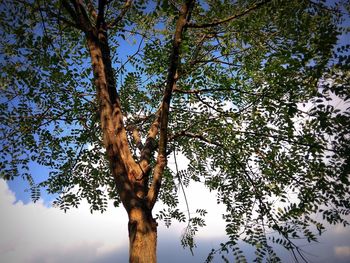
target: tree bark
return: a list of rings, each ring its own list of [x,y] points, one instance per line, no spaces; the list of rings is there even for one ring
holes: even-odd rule
[[[156,257],[157,237],[157,224],[151,213],[151,210],[145,207],[135,207],[130,210],[128,214],[129,216],[129,222],[128,226],[129,234],[129,263],[156,263],[157,259]]]

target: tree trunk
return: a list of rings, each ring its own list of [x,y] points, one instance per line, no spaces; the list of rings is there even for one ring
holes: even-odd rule
[[[151,212],[148,208],[135,207],[130,210],[129,215],[129,222],[128,226],[129,234],[129,263],[156,263],[157,230],[157,224],[155,220],[152,216]]]
[[[111,167],[121,201],[128,212],[129,218],[129,263],[156,263],[157,223],[152,217],[151,208],[145,198],[146,188],[148,177],[143,175],[143,172],[133,159],[129,147],[123,121],[119,99],[116,90],[114,78],[111,63],[106,31],[101,32],[91,32],[87,34],[87,41],[91,57],[97,92],[97,97],[99,102],[101,126],[103,133],[103,140],[109,159]]]

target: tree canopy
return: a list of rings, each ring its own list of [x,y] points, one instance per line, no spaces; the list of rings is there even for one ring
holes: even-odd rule
[[[158,219],[190,220],[182,241],[183,245],[193,247],[195,233],[205,220],[205,211],[200,209],[192,219],[178,209],[178,187],[188,187],[191,181],[202,182],[208,189],[217,191],[217,201],[227,206],[224,218],[228,240],[221,244],[220,251],[233,251],[237,261],[244,261],[244,254],[237,245],[240,239],[255,247],[257,260],[279,260],[274,248],[279,244],[304,259],[294,240],[304,238],[313,242],[324,230],[322,220],[316,220],[314,214],[322,214],[324,220],[332,224],[340,223],[347,225],[346,217],[350,212],[349,166],[350,124],[348,104],[350,100],[349,44],[342,38],[348,29],[344,24],[348,18],[349,3],[303,0],[242,0],[172,1],[18,0],[3,0],[0,9],[0,81],[1,85],[0,112],[1,153],[0,157],[1,177],[10,180],[19,176],[30,182],[33,200],[39,199],[40,188],[59,195],[54,204],[65,210],[78,205],[82,199],[87,199],[93,210],[105,211],[108,198],[117,206],[122,202],[127,207],[119,179],[113,173],[113,163],[136,163],[143,172],[131,180],[136,197],[143,200],[147,195],[151,211],[157,198],[168,207],[158,213]],[[159,159],[182,153],[190,162],[188,168],[172,170]],[[34,163],[50,168],[48,177],[31,174],[30,167]],[[104,92],[99,81],[101,74],[106,74],[108,101],[104,101]],[[117,136],[117,155],[110,157],[108,145]],[[100,45],[104,71],[98,71],[99,59],[93,45]],[[110,114],[104,104],[115,100],[117,105]],[[117,116],[110,129],[108,122],[110,116]],[[217,251],[208,255],[208,263]]]

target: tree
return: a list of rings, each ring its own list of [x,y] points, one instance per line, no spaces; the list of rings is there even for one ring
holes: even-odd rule
[[[208,257],[208,263],[216,252],[233,251],[237,261],[245,261],[237,241],[241,240],[255,247],[257,260],[279,261],[279,256],[273,251],[277,244],[291,251],[298,258],[306,259],[294,240],[304,238],[312,242],[324,229],[323,223],[312,216],[321,212],[325,221],[347,225],[346,216],[350,213],[349,192],[349,110],[344,108],[349,101],[349,45],[337,41],[345,32],[341,22],[350,6],[343,4],[331,5],[323,1],[242,0],[234,1],[161,1],[51,0],[4,0],[1,6],[1,159],[1,177],[10,180],[19,175],[30,183],[34,201],[39,198],[40,187],[60,195],[54,204],[65,210],[75,206],[85,197],[91,205],[91,210],[105,211],[108,198],[113,199],[116,206],[122,203],[129,217],[130,262],[156,262],[157,223],[151,212],[158,199],[170,208],[159,212],[158,219],[186,221],[186,215],[178,210],[177,187],[186,187],[191,180],[203,182],[209,189],[218,191],[218,201],[228,208],[224,217],[228,239],[217,251],[213,250]],[[187,218],[188,226],[181,243],[193,249],[195,232],[204,222],[205,210],[197,210],[198,217]],[[167,156],[181,152],[191,161],[188,169],[172,171],[167,165]],[[51,168],[49,178],[39,178],[29,174],[32,162]]]

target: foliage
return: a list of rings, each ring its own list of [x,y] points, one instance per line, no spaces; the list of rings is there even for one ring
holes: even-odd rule
[[[191,162],[184,171],[172,171],[168,166],[164,173],[159,199],[169,207],[159,212],[158,217],[170,226],[172,218],[190,223],[181,242],[192,249],[197,228],[204,225],[205,211],[197,210],[199,216],[191,218],[177,209],[179,188],[188,186],[191,181],[203,182],[210,190],[217,190],[218,202],[226,205],[227,211],[224,216],[228,241],[208,256],[208,263],[216,252],[232,252],[238,262],[246,260],[239,246],[241,240],[255,248],[257,263],[266,260],[273,262],[280,260],[274,249],[278,244],[293,252],[295,258],[304,257],[294,240],[302,238],[312,241],[325,230],[321,221],[313,219],[315,214],[320,213],[327,222],[348,225],[346,217],[350,212],[349,166],[350,124],[348,103],[350,99],[349,43],[340,40],[348,30],[341,25],[347,10],[345,5],[331,6],[324,1],[292,0],[255,1],[251,0],[226,1],[208,0],[195,3],[181,43],[176,85],[173,89],[168,128],[168,154],[181,151]],[[102,139],[99,116],[99,109],[85,36],[72,22],[63,1],[4,0],[0,8],[1,154],[0,159],[1,177],[10,180],[19,175],[30,183],[34,200],[38,199],[40,186],[59,196],[55,204],[65,210],[78,205],[84,197],[91,205],[91,210],[105,211],[108,198],[114,200],[116,207],[120,202]],[[135,159],[140,160],[140,141],[133,140],[133,131],[138,130],[144,144],[151,125],[157,117],[168,75],[175,24],[179,15],[180,1],[135,1],[119,22],[119,15],[123,13],[124,3],[110,0],[105,17],[112,24],[117,19],[119,23],[108,30],[113,67],[130,146]],[[33,162],[51,168],[49,178],[33,178],[29,168]],[[96,1],[83,1],[87,11],[90,3],[97,6]],[[156,155],[152,154],[151,164],[156,163]]]

